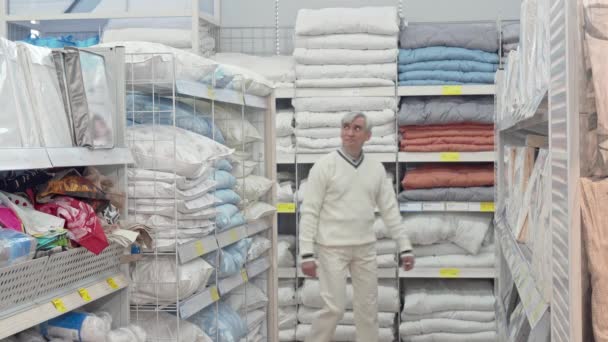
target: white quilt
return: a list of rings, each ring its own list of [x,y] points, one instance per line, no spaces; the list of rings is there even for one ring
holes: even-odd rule
[[[275,117],[276,132],[276,136],[281,137],[288,136],[293,133],[293,126],[294,110],[278,110]]]
[[[295,62],[293,56],[263,56],[265,57],[238,53],[218,53],[210,57],[213,59],[221,63],[236,65],[249,69],[261,75],[274,82],[282,82],[291,83],[295,81]]]
[[[301,306],[298,308],[297,317],[299,322],[306,324],[312,324],[316,317],[317,309],[310,308],[305,306]],[[393,326],[396,313],[387,313],[379,312],[378,315],[378,323],[381,328],[389,328]],[[348,325],[352,326],[355,325],[354,315],[354,311],[345,311],[344,315],[342,319],[338,324],[341,325]]]
[[[297,80],[304,79],[345,78],[378,78],[390,80],[395,80],[397,77],[397,68],[395,63],[387,63],[383,64],[377,64],[363,65],[359,64],[355,65],[306,65],[296,64],[296,76]]]
[[[397,105],[394,97],[315,97],[311,98],[296,98],[291,101],[297,113],[306,111],[315,112],[327,112],[350,111],[368,111],[395,110]]]
[[[207,181],[214,169],[208,165],[204,165],[199,176],[194,179],[189,179],[173,174],[175,173],[132,168],[127,169],[128,179],[130,182],[137,181],[156,181],[171,184],[176,183],[176,187],[180,190],[186,190],[191,189],[204,182]]]
[[[292,329],[285,329],[279,330],[279,341],[282,342],[291,342],[296,340],[296,329],[294,328]]]
[[[465,333],[473,333],[491,331],[495,330],[496,327],[495,322],[479,322],[463,320],[447,319],[424,319],[426,320],[405,322],[400,325],[400,330],[401,336],[419,335],[423,334],[438,333],[456,333],[460,334]]]
[[[377,264],[378,268],[388,268],[397,267],[398,265],[397,259],[395,254],[383,254],[381,255],[377,255]],[[418,259],[416,262],[418,263]]]
[[[310,112],[307,111],[303,112],[299,112],[295,113],[296,121],[296,127],[299,129],[326,127],[341,127],[341,121],[344,115],[350,112],[346,111],[334,112]],[[375,111],[363,111],[372,127],[395,122],[395,112],[386,108],[385,110]]]
[[[342,144],[341,138],[339,137],[324,139],[316,139],[305,137],[296,136],[296,142],[298,148],[309,148],[313,149],[322,148],[339,148]],[[395,133],[390,135],[382,136],[372,136],[370,140],[365,143],[365,146],[376,145],[385,145],[396,146],[396,137]]]
[[[399,21],[396,7],[363,7],[359,8],[325,8],[317,10],[307,9],[299,9],[295,26],[295,35],[317,36],[329,34],[358,33],[365,33],[396,36],[399,32]]]
[[[485,322],[493,322],[495,319],[495,311],[448,311],[436,312],[428,314],[419,315],[411,314],[402,315],[401,318],[402,322],[419,321],[424,320],[439,319],[462,320],[466,321]]]
[[[495,301],[492,282],[483,280],[411,280],[406,283],[405,293],[403,303],[403,315],[414,314],[419,315],[437,312],[458,310],[467,311],[490,311],[494,310]]]
[[[179,230],[186,229],[202,229],[211,227],[213,230],[214,221],[205,219],[197,220],[177,220],[160,215],[136,214],[130,215],[128,221],[143,224],[153,229],[160,230],[168,230],[172,231],[175,227],[176,223]]]
[[[292,52],[297,64],[308,65],[365,65],[372,64],[395,63],[398,53],[398,49],[374,50],[357,50],[335,49],[311,49],[297,48]]]
[[[493,342],[497,341],[496,331],[487,331],[483,332],[466,334],[439,333],[435,333],[422,335],[412,336],[406,336],[402,335],[402,341],[405,342]]]
[[[469,267],[488,268],[494,267],[495,255],[492,251],[487,253],[480,253],[476,255],[448,255],[438,256],[416,257],[416,267],[441,268],[439,267],[448,268],[465,268]]]
[[[278,307],[278,314],[279,320],[278,324],[279,326],[279,330],[294,328],[297,326],[298,321],[297,317],[296,306],[288,306],[284,307]]]
[[[297,304],[295,286],[295,284],[291,285],[280,285],[278,288],[278,306],[280,307],[289,306],[293,306]]]
[[[214,196],[209,193],[201,197],[194,200],[190,200],[186,201],[182,200],[167,199],[147,198],[136,198],[129,201],[129,206],[136,208],[142,206],[157,206],[161,208],[167,207],[175,207],[179,213],[189,214],[216,206],[219,200]],[[130,206],[133,202],[134,206]]]
[[[339,88],[362,87],[385,87],[394,86],[394,81],[380,78],[324,78],[322,79],[300,79],[296,81],[296,86],[300,88]]]
[[[280,240],[277,244],[277,262],[279,267],[291,267],[295,266],[295,260],[294,256],[291,251],[289,243]]]
[[[363,151],[367,153],[389,153],[396,152],[397,148],[395,144],[389,145],[363,145]],[[318,148],[312,148],[298,147],[297,151],[304,154],[308,153],[312,154],[317,153],[321,154],[322,153],[327,153],[335,151],[338,147]]]
[[[316,49],[336,49],[371,50],[394,49],[398,48],[398,39],[396,36],[369,34],[358,34],[337,34],[318,36],[296,36],[295,41],[295,48]]]
[[[335,333],[333,339],[334,342],[349,342],[356,341],[356,330],[355,326],[347,325],[337,325]],[[296,331],[296,341],[304,341],[306,337],[310,333],[312,326],[307,324],[298,324]],[[379,328],[379,337],[378,342],[393,342],[394,338],[394,332],[392,328]]]
[[[289,135],[290,136],[277,137],[276,142],[277,147],[282,147],[289,148],[294,146],[294,141],[293,136]]]
[[[378,312],[398,312],[399,308],[399,296],[398,289],[394,286],[378,285]],[[319,294],[320,290],[319,281],[314,279],[306,279],[300,291],[301,300],[304,305],[313,308],[321,308],[325,305]],[[347,299],[346,304],[346,309],[352,309],[353,288],[351,284],[347,284],[346,295]]]
[[[488,230],[492,226],[493,214],[489,213],[419,213],[411,214],[409,213],[403,216],[402,224],[407,231],[410,241],[415,245],[427,245],[443,241],[450,241],[463,248],[473,255],[478,253]]]
[[[205,196],[215,189],[217,181],[208,179],[187,190],[176,190],[174,185],[172,184],[160,181],[129,181],[128,186],[128,194],[130,198],[166,199],[175,199],[188,201],[197,199]]]
[[[448,242],[441,242],[436,244],[428,245],[415,245],[413,246],[416,257],[429,257],[434,256],[457,255],[468,255],[469,253],[464,249],[452,243]],[[485,245],[484,243],[478,253],[494,253],[494,244]]]
[[[341,128],[339,124],[338,126],[334,127],[329,127],[313,128],[305,129],[295,128],[295,135],[299,137],[304,137],[318,139],[323,139],[339,137],[341,132]],[[396,125],[392,123],[382,125],[378,126],[372,126],[372,137],[383,136],[387,136],[396,133]]]

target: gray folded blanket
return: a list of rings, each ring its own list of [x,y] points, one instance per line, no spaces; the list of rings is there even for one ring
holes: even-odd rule
[[[518,22],[509,22],[511,23],[506,23],[502,25],[502,43],[505,44],[509,44],[518,43],[520,40],[520,23]]]
[[[448,97],[403,97],[401,101],[401,106],[398,116],[398,125],[422,125],[441,124],[464,123],[478,123],[491,124],[494,120],[494,99],[490,96],[452,96]]]
[[[467,188],[441,188],[423,189],[403,190],[398,196],[398,201],[401,202],[434,201],[445,201],[468,202],[489,202],[494,201],[494,187],[469,187]]]
[[[498,51],[499,39],[498,31],[495,23],[449,23],[427,24],[416,24],[414,23],[402,29],[400,36],[400,47],[403,49],[413,49],[434,46],[458,47],[462,48],[492,52]]]

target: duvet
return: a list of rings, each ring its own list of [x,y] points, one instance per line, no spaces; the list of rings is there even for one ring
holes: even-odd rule
[[[448,97],[406,97],[402,98],[398,118],[399,125],[428,125],[462,123],[474,123],[491,124],[494,120],[494,99],[489,96],[469,96],[465,97],[457,96],[450,96]]]
[[[422,166],[407,172],[402,181],[403,189],[418,189],[448,187],[469,187],[490,186],[494,186],[494,167],[491,163],[486,165],[455,165],[451,166],[437,165],[428,165]]]
[[[455,47],[492,52],[498,51],[498,43],[499,34],[495,23],[468,23],[464,24],[456,23],[434,23],[432,24],[412,24],[402,29],[400,35],[400,47],[407,49],[411,49],[435,46]]]

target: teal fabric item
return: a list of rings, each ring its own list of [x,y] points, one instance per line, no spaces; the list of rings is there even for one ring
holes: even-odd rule
[[[214,196],[216,197],[216,201],[217,205],[226,204],[232,204],[237,205],[241,202],[241,198],[234,190],[228,189],[220,189],[222,190],[215,191]]]
[[[216,190],[227,189],[232,189],[235,187],[236,183],[236,178],[230,173],[226,171],[222,170],[216,170],[213,175],[212,175],[208,178],[217,182],[216,189]]]
[[[430,47],[415,49],[400,49],[399,53],[398,62],[400,64],[409,64],[421,62],[452,60],[474,61],[484,63],[499,64],[499,54],[486,52],[479,50],[472,50],[461,48],[436,46],[434,47]]]
[[[423,71],[415,71],[400,73],[399,76],[399,81],[433,81],[454,82],[458,83],[489,84],[494,83],[495,73],[491,72],[462,72],[454,71],[432,70],[425,70]]]
[[[499,65],[495,64],[478,62],[474,61],[452,60],[444,60],[440,61],[420,62],[409,64],[398,65],[398,69],[399,73],[412,71],[435,70],[449,71],[470,72],[496,72]]]

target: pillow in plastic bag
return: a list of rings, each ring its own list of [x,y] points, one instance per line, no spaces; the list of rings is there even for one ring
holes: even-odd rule
[[[264,253],[271,248],[271,241],[265,237],[259,236],[255,236],[253,240],[248,252],[247,260],[250,261],[257,259],[259,257]]]
[[[289,243],[284,241],[279,241],[277,244],[277,262],[279,267],[293,267],[295,264],[295,260],[294,256],[291,252]]]
[[[241,106],[237,105],[216,102],[214,107],[215,113],[215,123],[222,132],[227,146],[235,147],[244,144],[251,143],[262,140],[263,138],[257,128],[250,123],[246,118],[254,114],[250,112],[253,110],[247,107],[244,119]],[[210,113],[211,110],[211,103],[202,103],[199,101],[196,106],[200,103],[203,108],[206,104]],[[201,110],[207,110],[205,107]]]
[[[217,204],[232,204],[237,205],[241,202],[241,198],[237,193],[230,189],[220,189],[222,190],[215,191],[214,194],[216,201]]]
[[[247,324],[242,320],[238,313],[233,310],[230,306],[225,303],[220,301],[217,306],[217,312],[215,304],[210,306],[190,317],[188,321],[203,329],[206,334],[214,337],[219,336],[218,341],[225,342],[239,342],[241,338],[245,337],[248,332]]]
[[[247,254],[252,242],[252,238],[246,238],[224,248],[205,255],[203,258],[217,270],[219,278],[224,278],[240,272],[246,262]],[[219,254],[219,265],[217,265],[218,261],[218,252]]]
[[[107,335],[105,342],[145,342],[147,337],[146,332],[141,327],[134,325],[129,325],[129,326],[110,331]]]
[[[164,340],[178,342],[213,342],[213,340],[197,325],[185,320],[182,320],[171,314],[164,312],[143,312],[141,311],[131,315],[131,320],[146,331],[149,335],[154,337],[159,340]],[[177,338],[177,333],[179,323],[179,341]],[[213,305],[208,308],[216,308]]]
[[[224,145],[225,141],[221,132],[216,126],[208,113],[200,111],[199,109],[182,102],[175,102],[175,117],[173,114],[173,100],[168,98],[139,93],[131,93],[126,96],[127,124],[151,124],[175,126],[204,136],[220,143]]]
[[[235,191],[249,201],[256,201],[263,196],[269,191],[272,186],[272,181],[265,177],[255,175],[251,175],[244,178],[237,179],[237,183],[235,187]]]
[[[233,169],[233,167],[229,160],[225,159],[222,159],[215,162],[215,167],[217,170],[221,170],[231,172]]]
[[[233,162],[234,166],[233,169],[231,173],[236,177],[239,178],[245,177],[251,175],[256,168],[258,164],[257,162],[250,160],[236,160]]]
[[[231,204],[222,204],[215,207],[216,213],[216,225],[218,229],[222,229],[230,225],[232,216],[236,215],[240,211],[235,205]]]
[[[247,283],[234,290],[226,297],[225,301],[231,308],[237,312],[247,312],[259,309],[265,307],[269,299],[261,289],[251,283]]]
[[[200,288],[205,287],[213,271],[213,267],[204,260],[200,258],[195,259],[187,263],[179,265],[179,273],[176,267],[175,256],[159,256],[156,260],[152,258],[146,258],[136,263],[131,275],[132,283],[130,287],[132,304],[149,304],[156,303],[157,295],[160,302],[170,302],[174,303],[178,288],[179,286],[179,291],[180,299],[186,298],[192,295]],[[179,277],[179,281],[176,285],[176,273]]]
[[[210,180],[214,180],[217,184],[216,186],[216,190],[227,189],[233,189],[236,184],[236,178],[231,174],[227,171],[220,170],[216,170],[209,178]]]
[[[244,211],[246,220],[249,222],[254,221],[267,216],[273,215],[276,211],[276,207],[264,202],[255,202],[248,206]]]

